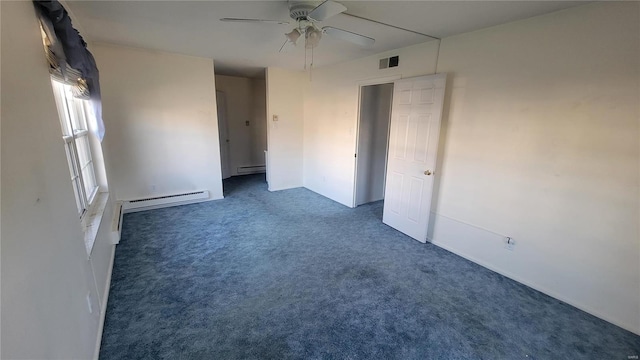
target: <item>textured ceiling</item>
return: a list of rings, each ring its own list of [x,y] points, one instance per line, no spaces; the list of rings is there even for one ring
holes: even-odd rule
[[[288,15],[287,1],[73,1],[66,4],[79,23],[80,30],[92,41],[103,42],[210,58],[215,59],[216,72],[231,75],[255,77],[262,76],[264,67],[273,66],[302,69],[304,63],[304,47],[289,47],[282,53],[277,52],[284,42],[284,33],[290,31],[294,25]],[[441,38],[551,12],[582,4],[582,2],[524,1],[343,1],[348,13]],[[342,14],[321,22],[321,26],[333,26],[375,38],[375,44],[367,49],[325,35],[314,52],[314,67],[346,61],[398,48],[433,40],[428,37]],[[231,23],[218,21],[224,17],[233,17],[290,20],[290,25]]]

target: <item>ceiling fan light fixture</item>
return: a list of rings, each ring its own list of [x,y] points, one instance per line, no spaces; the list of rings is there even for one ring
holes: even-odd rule
[[[289,15],[295,22],[295,27],[289,32],[284,34],[285,40],[280,48],[279,53],[282,53],[285,48],[290,43],[296,46],[298,40],[302,37],[304,38],[305,58],[305,69],[307,49],[311,49],[311,68],[313,65],[313,51],[319,44],[324,34],[329,36],[365,47],[370,47],[376,42],[373,38],[353,32],[329,26],[320,26],[320,23],[339,14],[343,13],[352,17],[404,30],[404,29],[362,17],[344,13],[347,9],[345,6],[333,0],[322,0],[320,5],[314,6],[309,0],[288,0]],[[290,24],[286,21],[270,19],[232,18],[221,18],[220,21],[227,22],[249,23],[260,24],[274,24],[281,25]]]
[[[319,43],[322,36],[322,31],[311,25],[305,29],[305,48],[310,49],[312,49],[316,47]]]
[[[295,45],[298,39],[301,35],[300,31],[296,28],[290,32],[285,34],[286,37],[288,41],[289,41]]]

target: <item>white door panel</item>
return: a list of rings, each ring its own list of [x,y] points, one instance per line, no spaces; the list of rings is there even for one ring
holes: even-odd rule
[[[437,151],[446,79],[446,74],[433,75],[399,80],[395,82],[392,111],[387,178],[383,218],[384,223],[422,242],[426,242],[428,228]]]

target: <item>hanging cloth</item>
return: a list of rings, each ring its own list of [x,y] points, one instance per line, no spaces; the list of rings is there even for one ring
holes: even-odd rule
[[[70,17],[64,7],[56,0],[34,0],[33,2],[39,17],[45,37],[46,56],[50,66],[50,71],[54,79],[72,85],[72,91],[75,97],[86,99],[90,100],[94,113],[94,120],[96,124],[96,134],[101,141],[104,136],[104,125],[102,117],[102,110],[99,80],[99,73],[93,56],[87,48],[87,44],[79,33],[72,25]]]

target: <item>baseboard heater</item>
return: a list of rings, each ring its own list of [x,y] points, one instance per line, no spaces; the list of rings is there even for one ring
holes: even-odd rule
[[[259,165],[257,166],[249,166],[237,167],[237,173],[240,175],[251,174],[258,173],[262,173],[266,172],[266,166],[264,165]]]
[[[124,213],[147,210],[151,209],[181,205],[209,199],[209,190],[203,190],[199,191],[160,196],[124,201],[123,204]]]

